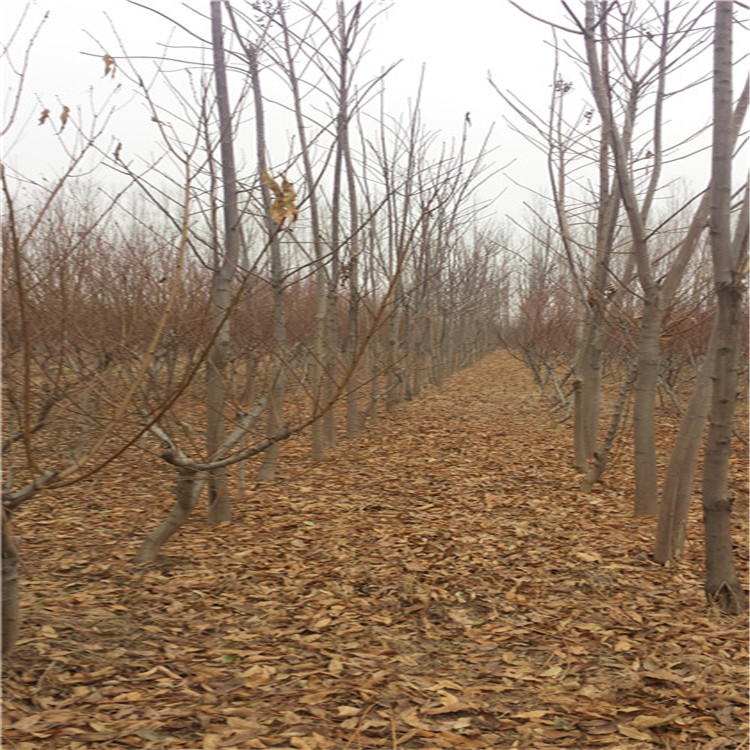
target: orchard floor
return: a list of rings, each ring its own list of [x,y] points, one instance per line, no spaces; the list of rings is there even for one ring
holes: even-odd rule
[[[33,500],[15,519],[23,556],[23,631],[19,646],[4,662],[4,748],[16,750],[114,748],[292,748],[299,750],[574,748],[713,750],[747,747],[747,631],[745,618],[726,618],[707,610],[703,598],[699,511],[694,508],[687,557],[667,569],[650,561],[654,517],[631,517],[627,447],[621,447],[605,483],[586,495],[577,491],[578,476],[570,466],[570,424],[554,424],[528,372],[506,353],[496,353],[387,416],[361,440],[343,442],[324,463],[288,462],[280,481],[257,486],[236,502],[234,523],[210,528],[198,512],[153,566],[137,567],[129,563],[145,532],[161,520],[170,506],[171,474],[156,461],[139,458],[87,484]],[[741,517],[747,509],[747,459],[744,453],[736,458],[733,491]],[[738,560],[747,565],[746,520],[737,520]],[[304,452],[302,440],[283,446],[286,453]]]

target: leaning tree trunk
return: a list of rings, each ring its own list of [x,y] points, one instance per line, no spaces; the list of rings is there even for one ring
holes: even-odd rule
[[[679,431],[672,450],[663,485],[654,548],[654,561],[664,564],[680,556],[683,552],[688,513],[690,506],[694,478],[711,400],[712,381],[715,363],[716,325],[715,321],[706,354],[697,374],[696,383],[681,421]]]
[[[176,502],[165,520],[146,537],[133,560],[136,564],[144,564],[153,562],[166,541],[181,528],[195,508],[206,478],[191,468],[177,468],[178,476],[175,490]]]

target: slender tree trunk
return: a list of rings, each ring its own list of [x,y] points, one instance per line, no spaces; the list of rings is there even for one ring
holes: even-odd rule
[[[658,513],[658,477],[656,460],[655,413],[660,350],[660,339],[662,316],[658,294],[646,298],[638,341],[637,364],[637,374],[634,389],[633,421],[634,425],[635,489],[635,515],[641,515]]]
[[[728,494],[729,461],[735,409],[744,286],[744,273],[747,261],[749,201],[747,184],[734,247],[731,236],[732,90],[732,26],[733,2],[721,0],[715,4],[712,169],[710,223],[710,233],[718,310],[713,389],[702,486],[706,553],[706,577],[705,590],[709,602],[717,604],[724,613],[741,614],[746,606],[745,594],[738,579],[733,559],[731,517],[732,498]]]
[[[318,268],[315,275],[316,303],[316,310],[314,324],[312,355],[312,370],[311,374],[313,403],[312,405],[313,413],[319,412],[324,403],[325,383],[327,376],[325,370],[326,314],[327,286],[326,274],[321,254],[318,258]],[[322,461],[325,457],[325,433],[323,420],[318,419],[311,425],[311,453],[314,461]]]
[[[324,252],[321,233],[318,203],[318,186],[313,171],[307,134],[303,117],[302,100],[294,55],[291,43],[290,34],[283,3],[278,8],[282,26],[285,55],[294,104],[295,121],[300,144],[305,183],[307,192],[316,270],[314,275],[316,296],[316,309],[313,327],[312,359],[310,369],[313,413],[319,411],[322,406],[326,328],[326,298],[327,288]],[[316,420],[311,427],[311,451],[313,460],[323,460],[325,453],[324,426],[322,420]]]
[[[411,301],[403,307],[403,323],[401,337],[403,350],[402,351],[402,362],[401,366],[402,376],[401,388],[404,400],[408,401],[412,399],[413,395],[411,387],[411,376],[415,361],[413,343],[414,345],[414,338],[412,310]]]
[[[401,366],[400,357],[401,315],[400,302],[402,294],[401,284],[399,280],[391,306],[391,312],[389,323],[386,366],[387,370],[386,385],[387,389],[386,402],[386,409],[391,412],[402,400],[400,375],[399,370]]]
[[[357,354],[359,339],[359,296],[358,279],[359,269],[358,254],[355,243],[352,248],[350,255],[349,267],[350,281],[346,344],[348,363],[350,367],[354,364],[354,358]],[[346,403],[346,429],[347,437],[352,438],[357,437],[361,431],[361,423],[359,411],[359,386],[358,367],[352,373],[347,384]]]
[[[284,351],[286,340],[286,329],[283,300],[283,279],[280,241],[278,227],[271,214],[272,201],[269,187],[266,182],[267,172],[265,115],[260,78],[260,68],[258,60],[258,50],[255,45],[248,43],[243,46],[247,60],[253,94],[255,119],[257,163],[260,180],[264,224],[270,247],[271,280],[273,299],[273,343],[271,375],[268,404],[268,417],[266,433],[269,438],[279,433],[282,421],[281,417],[286,389],[286,373],[284,361]],[[257,477],[262,481],[270,481],[275,477],[278,463],[279,443],[275,441],[264,453]]]
[[[212,38],[213,54],[220,128],[220,142],[223,188],[223,209],[225,245],[223,259],[216,252],[214,273],[212,283],[212,310],[214,329],[220,326],[207,359],[207,429],[206,442],[208,455],[213,456],[223,442],[226,434],[225,407],[225,382],[230,343],[230,330],[229,321],[224,319],[231,301],[231,284],[236,272],[239,256],[239,216],[237,204],[236,175],[233,144],[233,135],[229,105],[221,17],[221,3],[217,0],[211,1]],[[209,502],[208,523],[218,523],[231,520],[231,505],[228,492],[227,471],[223,468],[212,471],[208,479],[209,491]]]
[[[323,359],[325,367],[323,379],[323,407],[330,402],[336,390],[336,379],[340,372],[340,330],[338,313],[339,301],[340,261],[337,249],[332,252],[328,282],[326,302],[326,313],[325,338]],[[337,446],[336,409],[333,405],[322,418],[324,442],[329,447]],[[337,235],[333,246],[336,247],[338,242]]]
[[[275,263],[272,258],[272,271],[274,302],[273,312],[274,324],[274,348],[271,382],[269,391],[267,433],[269,437],[276,435],[281,430],[282,418],[282,411],[285,397],[286,385],[286,369],[283,358],[286,336],[286,332],[281,283],[280,261],[277,257]],[[270,481],[275,478],[278,464],[279,444],[275,443],[264,452],[262,462],[258,472],[258,480],[263,481]]]
[[[359,240],[357,233],[358,212],[354,169],[347,135],[345,146],[345,156],[349,197],[350,227],[348,262],[349,292],[347,324],[345,343],[345,349],[347,356],[347,366],[354,367],[359,343],[360,292],[359,287]],[[346,433],[349,438],[357,437],[361,430],[359,411],[359,388],[358,367],[354,368],[347,383],[346,400]]]
[[[346,354],[346,363],[349,368],[354,367],[358,346],[360,297],[359,284],[359,244],[358,227],[359,215],[355,168],[352,156],[349,129],[350,115],[348,102],[349,96],[348,66],[349,40],[343,3],[339,2],[337,6],[339,21],[339,43],[342,57],[339,92],[341,112],[343,116],[342,126],[339,135],[339,146],[342,152],[348,193],[349,227],[347,270],[349,286],[348,312],[344,346]],[[351,438],[358,436],[360,432],[360,423],[358,401],[358,375],[356,366],[350,375],[346,390],[346,435]],[[356,35],[356,19],[352,27],[352,36]]]

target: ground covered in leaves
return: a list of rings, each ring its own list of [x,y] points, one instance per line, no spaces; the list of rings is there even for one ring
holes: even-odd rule
[[[281,481],[256,487],[236,503],[234,524],[209,528],[198,514],[152,566],[136,567],[129,563],[144,533],[161,520],[171,504],[169,471],[146,459],[75,488],[33,500],[16,518],[23,556],[23,634],[16,651],[4,661],[4,747],[20,750],[78,748],[294,748],[298,750],[370,749],[595,748],[702,750],[747,747],[747,632],[744,618],[723,618],[703,604],[699,512],[695,508],[686,559],[666,569],[649,559],[654,518],[631,518],[628,461],[624,453],[596,491],[582,495],[570,463],[570,424],[554,424],[527,371],[507,354],[498,352],[382,420],[364,439],[343,443],[325,463],[287,462]],[[741,517],[747,504],[746,457],[738,455],[733,487]],[[737,530],[738,560],[747,563],[746,534],[740,517]],[[286,453],[305,450],[302,441],[284,446]]]

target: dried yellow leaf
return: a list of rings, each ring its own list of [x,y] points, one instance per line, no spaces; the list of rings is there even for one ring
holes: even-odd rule
[[[554,665],[542,672],[540,676],[545,677],[555,677],[561,674],[563,668],[559,665]]]
[[[282,192],[281,189],[265,169],[262,173],[262,178],[263,182],[273,193],[277,198],[282,196]]]
[[[281,186],[264,170],[262,173],[262,179],[267,188],[273,193],[274,199],[271,205],[269,213],[274,222],[280,225],[285,219],[291,222],[297,221],[298,211],[296,204],[296,191],[283,174],[280,175],[282,181]]]
[[[299,750],[313,750],[317,747],[317,742],[312,738],[307,738],[305,737],[293,736],[290,741],[293,747],[297,748]]]
[[[350,717],[355,716],[360,714],[361,710],[360,708],[353,706],[346,705],[342,705],[337,707],[338,717]]]
[[[105,68],[104,77],[108,75],[114,77],[116,68],[116,61],[109,54],[105,54],[101,57],[105,64]]]
[[[602,560],[601,556],[595,553],[577,552],[576,551],[575,556],[585,562],[601,562]]]

